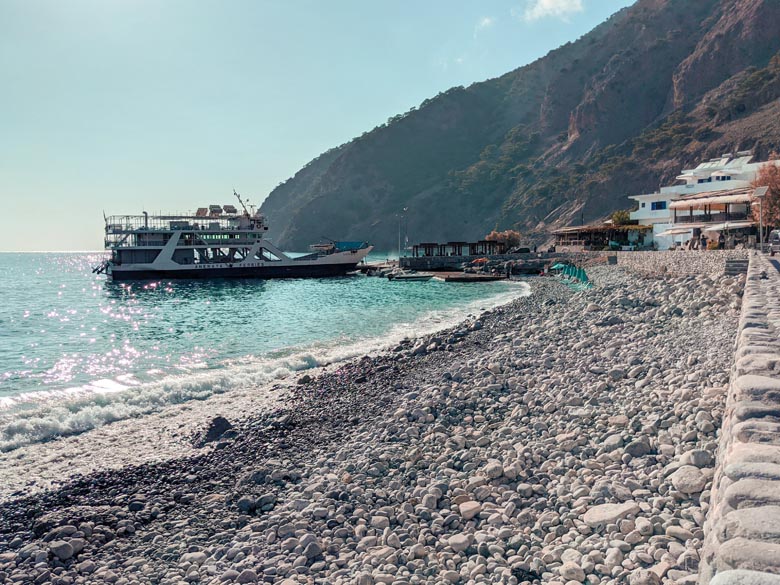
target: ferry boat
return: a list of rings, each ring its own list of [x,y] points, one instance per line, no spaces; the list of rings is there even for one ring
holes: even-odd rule
[[[268,227],[265,217],[258,212],[250,213],[240,196],[233,191],[241,206],[241,212],[232,205],[213,205],[199,209],[193,214],[151,216],[146,211],[139,215],[105,217],[105,248],[111,252],[110,258],[94,269],[94,273],[105,273],[115,281],[161,279],[248,278],[293,278],[339,276],[352,272],[373,248],[365,242],[331,242],[313,245],[309,254],[290,256],[266,239]]]

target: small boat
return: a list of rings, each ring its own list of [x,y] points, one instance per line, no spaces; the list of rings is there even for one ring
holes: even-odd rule
[[[417,281],[421,282],[428,281],[432,279],[434,275],[430,273],[420,273],[412,271],[402,271],[404,272],[399,272],[388,274],[387,278],[392,281]]]

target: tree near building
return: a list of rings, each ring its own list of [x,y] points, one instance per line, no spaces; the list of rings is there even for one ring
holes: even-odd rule
[[[488,241],[494,241],[504,243],[509,248],[518,246],[522,240],[522,236],[518,231],[512,230],[507,230],[501,232],[494,230],[484,238]]]
[[[754,205],[752,209],[755,221],[759,221],[759,216],[760,208],[763,208],[763,225],[775,227],[780,226],[780,162],[777,155],[773,154],[770,158],[769,162],[761,166],[757,174],[756,178],[750,186],[755,187],[767,186],[768,190],[761,205]]]
[[[616,210],[610,215],[610,219],[614,225],[625,225],[629,224],[630,220],[630,212],[627,210]]]

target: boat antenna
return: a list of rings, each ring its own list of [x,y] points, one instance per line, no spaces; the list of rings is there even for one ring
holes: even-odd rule
[[[243,209],[247,216],[251,215],[250,214],[240,195],[237,193],[235,189],[233,189],[233,193],[234,195],[238,200]]]

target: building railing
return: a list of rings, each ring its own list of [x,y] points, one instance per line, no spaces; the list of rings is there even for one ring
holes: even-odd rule
[[[717,213],[709,213],[693,215],[676,215],[673,222],[679,224],[692,223],[726,222],[729,221],[742,221],[751,219],[750,214],[746,213],[732,212],[730,213],[721,212]]]

